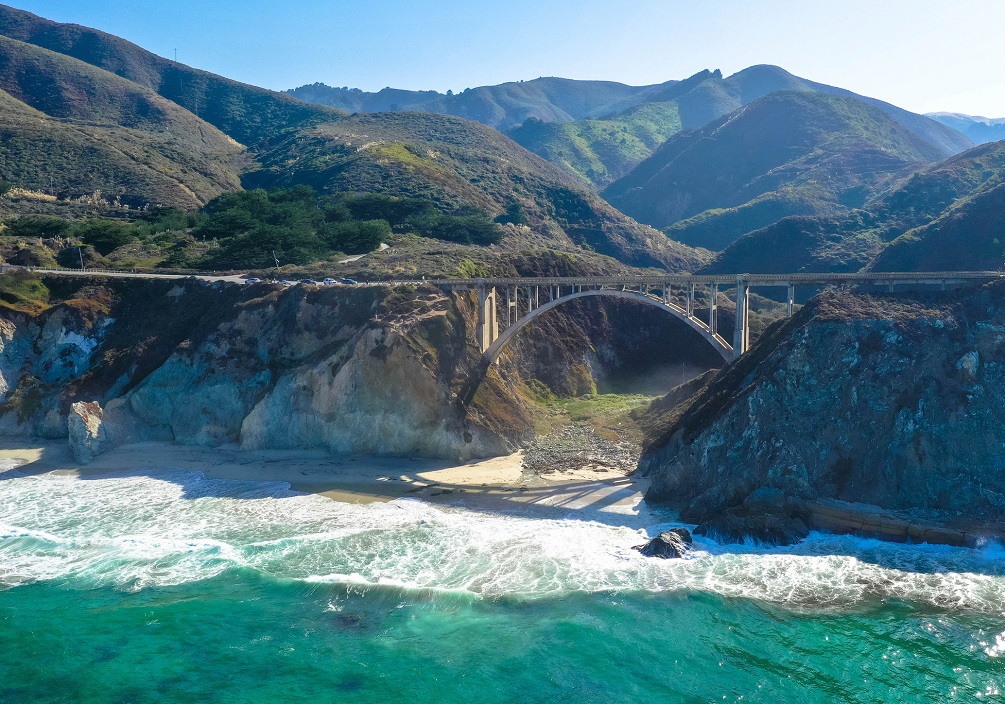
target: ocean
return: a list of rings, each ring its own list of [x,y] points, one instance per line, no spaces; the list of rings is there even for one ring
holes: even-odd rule
[[[683,560],[646,559],[630,548],[674,524],[672,513],[579,513],[555,519],[426,503],[412,498],[359,506],[290,491],[286,484],[212,480],[196,472],[164,471],[105,478],[18,474],[15,469],[0,482],[0,702],[541,702],[939,702],[998,697],[1005,686],[1005,551],[995,544],[973,550],[938,546],[908,546],[820,533],[788,548],[724,545],[697,536],[693,553]]]

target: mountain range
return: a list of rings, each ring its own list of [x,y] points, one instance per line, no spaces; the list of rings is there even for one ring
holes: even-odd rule
[[[110,34],[73,25],[62,25],[10,7],[0,6],[0,121],[6,132],[0,147],[0,177],[18,188],[57,193],[62,199],[84,198],[96,190],[133,206],[170,205],[192,210],[221,193],[245,187],[308,184],[322,193],[373,192],[396,196],[423,195],[448,210],[470,205],[495,218],[514,208],[522,212],[527,223],[507,229],[512,246],[557,248],[613,256],[628,264],[688,269],[707,259],[707,254],[682,246],[621,214],[575,180],[492,129],[470,121],[440,114],[398,113],[354,117],[334,108],[308,104],[289,96],[246,85],[168,61]]]
[[[976,144],[981,144],[1005,139],[1005,118],[989,118],[977,116],[971,116],[958,113],[936,112],[927,114],[928,117],[954,129],[968,137]]]
[[[944,261],[953,266],[985,265],[1001,255],[998,181],[1005,168],[997,143],[973,146],[1004,125],[1000,121],[949,114],[918,115],[879,100],[795,76],[776,66],[756,65],[725,78],[720,71],[702,71],[686,79],[645,86],[550,78],[469,89],[457,94],[387,89],[374,93],[315,84],[279,94],[166,60],[118,37],[84,27],[56,23],[8,6],[0,6],[0,179],[18,192],[48,197],[49,209],[94,195],[134,208],[166,205],[192,211],[222,193],[246,188],[309,185],[321,194],[375,193],[428,200],[449,214],[474,209],[505,224],[501,248],[488,258],[486,245],[459,245],[448,248],[427,242],[416,245],[419,260],[525,261],[529,252],[561,251],[598,270],[620,265],[665,267],[674,270],[757,270],[782,266],[803,270],[908,267],[941,262],[939,252],[956,252]],[[37,207],[8,199],[0,207],[9,216]]]
[[[624,175],[653,152],[656,147],[678,131],[699,128],[773,92],[794,90],[852,97],[872,105],[948,155],[961,152],[975,143],[955,128],[876,99],[860,96],[849,91],[797,77],[777,66],[756,65],[725,78],[720,71],[702,71],[687,79],[646,86],[631,86],[619,83],[548,78],[476,88],[450,95],[429,91],[405,91],[388,88],[373,94],[350,88],[333,88],[319,83],[286,91],[304,100],[355,112],[410,111],[436,112],[473,119],[505,132],[514,140],[598,189]]]

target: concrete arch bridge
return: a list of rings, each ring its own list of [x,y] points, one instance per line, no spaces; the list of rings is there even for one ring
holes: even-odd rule
[[[498,279],[449,279],[430,282],[444,290],[462,290],[477,291],[479,300],[478,343],[487,363],[494,363],[512,337],[537,317],[564,303],[581,298],[601,296],[632,300],[663,309],[695,330],[728,362],[736,359],[748,350],[750,344],[749,321],[749,293],[754,287],[783,287],[787,289],[786,307],[788,316],[793,314],[796,286],[847,285],[873,285],[893,290],[898,285],[947,286],[1002,278],[1005,274],[997,272],[927,272],[792,274],[671,275],[614,277],[554,277]],[[727,295],[736,303],[736,322],[731,342],[718,333],[720,292]],[[698,302],[704,303],[704,316],[697,316]]]

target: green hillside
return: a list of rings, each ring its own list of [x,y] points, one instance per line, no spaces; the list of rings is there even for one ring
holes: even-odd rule
[[[578,246],[640,266],[664,265],[676,270],[693,270],[707,259],[705,255],[666,239],[661,233],[630,220],[581,186],[578,182],[491,128],[467,120],[436,114],[404,112],[354,115],[299,132],[260,154],[261,169],[246,176],[246,185],[272,188],[306,183],[322,193],[374,192],[399,196],[430,198],[449,211],[468,204],[502,220],[511,209],[521,213],[525,222],[523,238],[553,245]]]
[[[854,271],[870,266],[886,269],[917,268],[923,260],[926,266],[960,268],[991,265],[1000,254],[995,243],[993,212],[994,197],[985,195],[998,190],[1005,181],[1005,142],[982,145],[913,174],[859,209],[838,218],[788,218],[742,237],[720,253],[703,271],[718,273],[742,270],[757,273],[788,271]]]
[[[0,28],[68,52],[62,53],[0,35],[0,91],[1,177],[15,188],[0,204],[4,216],[35,213],[73,218],[88,214],[129,215],[121,206],[167,205],[191,211],[223,192],[247,188],[309,185],[323,195],[354,193],[416,197],[434,209],[411,229],[388,233],[418,272],[455,273],[460,263],[511,270],[481,253],[497,245],[515,258],[558,250],[591,269],[611,269],[603,254],[633,265],[692,270],[708,261],[708,254],[669,241],[659,232],[630,220],[566,175],[491,128],[464,119],[428,113],[394,113],[350,116],[204,74],[207,104],[182,106],[163,96],[172,94],[160,69],[182,70],[126,42],[85,28],[60,25],[8,8],[0,8]],[[228,239],[227,232],[163,235],[141,229],[122,239],[123,253],[110,244],[93,253],[111,265],[118,261],[228,264],[265,261],[262,257],[239,257],[242,238]],[[285,259],[299,265],[362,247],[348,235],[351,224],[314,229],[316,242]],[[251,136],[249,150],[199,116],[212,117],[237,136]],[[268,251],[269,226],[260,225],[250,235],[259,251]],[[468,237],[457,228],[498,228],[499,237]],[[282,252],[297,250],[299,239],[286,229]],[[377,225],[368,226],[367,243],[377,242]],[[88,208],[75,206],[84,198]]]
[[[801,91],[774,92],[699,130],[685,132],[671,138],[656,153],[602,193],[608,201],[637,220],[665,229],[671,239],[719,251],[743,235],[791,215],[835,215],[861,205],[899,176],[944,157],[943,151],[916,136],[883,112],[856,99]]]
[[[296,127],[328,119],[338,114],[335,110],[305,103],[286,95],[247,85],[179,64],[158,56],[120,38],[90,28],[53,22],[24,11],[0,5],[0,35],[31,44],[71,57],[105,70],[155,92],[203,119],[242,144],[252,145]],[[45,86],[38,86],[39,93]]]
[[[105,198],[132,205],[159,204],[193,209],[222,192],[240,188],[239,173],[247,159],[243,148],[219,131],[173,103],[136,84],[72,58],[0,36],[0,178],[17,188],[54,193],[67,200],[101,192]]]
[[[677,103],[672,102],[646,103],[610,119],[563,122],[546,122],[532,118],[508,134],[513,140],[559,167],[582,178],[585,183],[599,189],[625,175],[636,165],[651,154],[661,144],[682,129]]]
[[[375,93],[314,83],[287,92],[304,100],[355,112],[402,111],[429,111],[469,118],[506,131],[514,140],[598,190],[625,174],[680,128],[697,129],[773,92],[793,90],[856,98],[881,111],[922,140],[935,147],[943,158],[974,146],[968,138],[951,127],[884,102],[795,76],[777,66],[757,65],[723,78],[722,72],[704,70],[684,80],[638,87],[615,83],[548,78],[476,88],[449,96],[432,91],[409,91],[387,88]]]
[[[953,206],[933,222],[905,233],[889,244],[872,263],[869,268],[876,271],[1000,270],[1005,263],[1005,185],[1000,183],[988,190],[983,190]]]

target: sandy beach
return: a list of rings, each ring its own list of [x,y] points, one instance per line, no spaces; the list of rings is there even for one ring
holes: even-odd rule
[[[0,472],[0,478],[8,472],[36,475],[50,472],[92,477],[170,469],[197,471],[216,479],[286,482],[295,491],[319,494],[342,502],[367,503],[410,497],[445,504],[459,504],[471,508],[563,515],[570,512],[636,514],[648,482],[619,472],[587,467],[539,475],[524,469],[521,451],[507,456],[459,464],[440,460],[362,456],[336,456],[320,450],[275,450],[248,452],[233,446],[214,448],[150,442],[125,445],[103,454],[83,468],[74,460],[64,442],[6,440],[0,442],[0,459],[16,459],[18,467]]]

